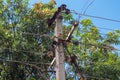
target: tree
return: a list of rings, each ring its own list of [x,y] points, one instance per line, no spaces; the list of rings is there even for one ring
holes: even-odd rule
[[[52,47],[52,43],[50,39],[49,35],[52,35],[52,30],[50,31],[51,30],[47,27],[46,20],[46,19],[52,15],[55,10],[53,3],[44,4],[40,3],[36,3],[33,8],[30,9],[28,6],[28,1],[26,0],[9,0],[5,1],[1,0],[0,5],[1,3],[0,16],[1,16],[0,25],[1,29],[0,27],[1,33],[0,31],[1,41],[0,39],[1,47],[0,57],[1,62],[0,67],[1,72],[0,73],[1,74],[0,77],[1,80],[46,80],[47,77],[49,77],[49,73],[47,71],[47,63],[51,61],[48,60],[51,60],[54,55],[52,56],[47,53],[54,53],[51,51],[54,51]]]
[[[70,53],[76,57],[78,58],[75,58],[77,63],[78,64],[80,69],[75,69],[73,67],[73,70],[76,70],[78,74],[81,69],[81,72],[87,80],[103,80],[107,79],[112,80],[118,80],[118,78],[120,75],[120,70],[118,68],[120,62],[118,53],[119,53],[116,48],[115,48],[111,45],[119,45],[120,43],[120,39],[119,41],[120,34],[119,30],[116,30],[112,32],[108,32],[105,36],[105,37],[102,36],[96,26],[94,26],[90,19],[84,19],[80,22],[82,26],[80,30],[75,32],[75,34],[73,34],[73,38],[74,42],[73,44],[68,45],[68,49]],[[75,35],[76,33],[76,37]],[[72,64],[74,64],[73,62]],[[76,67],[75,65],[74,67]]]
[[[39,3],[35,3],[33,7],[32,8],[28,7],[28,5],[29,1],[25,0],[5,0],[7,1],[0,0],[0,54],[0,79],[3,80],[45,80],[50,79],[55,80],[55,68],[54,64],[50,70],[48,67],[55,55],[54,56],[54,51],[53,40],[50,38],[54,38],[54,31],[53,33],[54,24],[53,24],[50,29],[47,25],[47,19],[52,17],[52,16],[56,10],[55,4],[56,4],[54,0],[51,0],[48,4],[44,4],[40,2]],[[66,75],[66,79],[71,80],[75,80],[81,77],[82,76],[88,80],[105,80],[103,79],[117,80],[120,75],[120,68],[119,70],[120,63],[120,59],[119,55],[116,55],[119,53],[116,48],[113,47],[114,44],[119,46],[120,42],[119,38],[120,36],[120,31],[116,30],[112,32],[108,32],[105,37],[102,36],[97,28],[92,22],[90,19],[84,19],[80,22],[82,26],[81,29],[76,29],[76,30],[72,36],[70,41],[64,44],[65,59],[66,67],[67,65]],[[68,32],[72,25],[73,24],[68,24],[63,26],[64,34],[64,40],[66,37]],[[74,20],[72,14],[67,15],[63,14],[64,21],[69,21],[74,22]]]

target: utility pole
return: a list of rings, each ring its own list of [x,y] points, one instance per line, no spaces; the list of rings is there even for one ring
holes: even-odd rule
[[[56,80],[65,80],[65,71],[64,58],[63,44],[60,40],[64,39],[63,38],[63,34],[62,25],[62,16],[59,14],[56,19],[56,23],[55,32],[55,40],[57,43],[55,47],[56,63]]]
[[[65,12],[63,13],[68,14],[70,13],[70,10],[66,8],[66,6],[67,5],[63,4],[59,7],[58,8],[58,9],[54,14],[52,18],[47,20],[48,27],[50,27],[54,21],[56,21],[55,32],[55,38],[53,42],[55,49],[55,55],[56,55],[52,62],[51,63],[49,67],[50,69],[51,67],[55,61],[56,59],[56,80],[65,80],[65,72],[64,57],[63,42],[64,42],[63,38],[62,23],[62,19],[61,12]]]
[[[51,68],[51,67],[54,63],[56,60],[56,80],[65,80],[65,71],[64,58],[63,43],[66,42],[70,42],[71,34],[72,36],[73,32],[78,25],[78,22],[76,21],[74,22],[72,27],[65,40],[63,38],[62,24],[62,20],[61,11],[63,13],[64,11],[65,14],[69,14],[70,12],[70,10],[66,8],[66,5],[65,4],[61,5],[59,8],[58,6],[58,10],[54,13],[53,17],[48,19],[47,22],[49,28],[53,23],[56,19],[55,34],[55,38],[53,42],[53,44],[55,48],[55,55],[56,55],[50,65],[49,68]],[[84,80],[84,77],[80,69],[79,70],[79,66],[76,64],[76,60],[74,59],[70,58],[73,60],[74,60],[74,65],[78,70],[79,75],[81,76],[80,79],[80,80]]]

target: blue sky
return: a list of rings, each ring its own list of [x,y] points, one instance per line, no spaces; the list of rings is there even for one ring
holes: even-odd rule
[[[95,0],[93,4],[87,9],[86,14],[94,16],[97,16],[107,18],[118,20],[120,20],[120,0]],[[71,9],[69,10],[74,10],[78,12],[79,13],[81,13],[82,10],[85,10],[83,8],[87,7],[87,1],[90,2],[93,0],[56,0],[57,5],[56,5],[57,7],[61,5],[62,4],[66,4],[67,6],[67,8]],[[104,34],[110,31],[110,30],[101,29],[102,28],[106,28],[116,30],[114,29],[119,29],[120,31],[120,22],[118,23],[119,22],[115,22],[99,19],[95,19],[97,18],[88,17],[92,20],[93,24],[99,27],[100,27],[100,32]],[[36,2],[40,2],[40,1],[44,3],[46,3],[50,1],[51,0],[30,0],[30,4],[34,4]],[[84,16],[81,18],[89,18],[87,17],[85,17]],[[76,19],[78,18],[76,17],[75,17]]]
[[[117,20],[120,20],[120,0],[95,0],[93,4],[87,9],[86,14],[89,14],[90,15],[103,17]],[[80,13],[81,13],[82,10],[84,6],[87,7],[87,6],[86,2],[89,1],[89,2],[93,0],[56,0],[57,4],[57,6],[60,6],[62,4],[66,4],[67,6],[70,10],[74,10]],[[104,20],[92,18],[90,18],[96,26],[104,28],[116,29],[120,29],[120,23],[116,22],[115,22]],[[36,2],[40,2],[40,1],[44,3],[46,3],[50,1],[48,0],[30,0],[30,4],[34,4]],[[109,29],[108,32],[106,29],[104,32],[104,29],[101,29],[103,33],[107,31],[108,33]],[[86,18],[88,17],[84,17],[82,18]]]

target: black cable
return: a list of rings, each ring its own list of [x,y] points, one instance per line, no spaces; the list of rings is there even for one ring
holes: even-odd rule
[[[118,20],[111,19],[102,17],[96,16],[85,14],[79,13],[74,10],[71,10],[71,13],[73,13],[77,15],[80,15],[90,17],[101,19],[110,21],[115,22],[119,22],[120,24],[120,21]]]

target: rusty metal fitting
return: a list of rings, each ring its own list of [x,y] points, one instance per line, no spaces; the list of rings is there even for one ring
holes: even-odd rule
[[[70,14],[70,10],[68,9],[67,8],[65,14],[68,14],[66,15]]]
[[[66,6],[67,5],[63,4],[60,6],[61,10],[61,11],[66,10]]]
[[[73,24],[75,27],[78,26],[79,22],[78,24],[78,21],[75,21]]]

